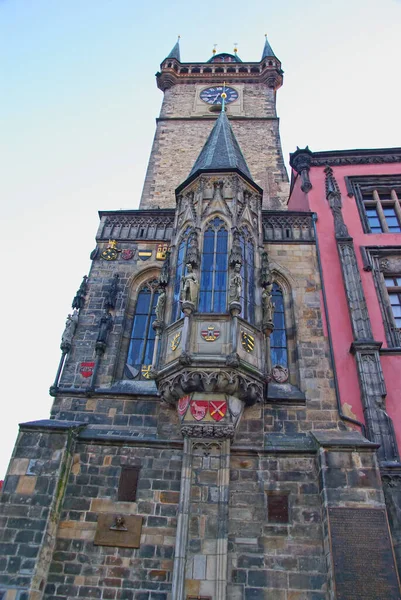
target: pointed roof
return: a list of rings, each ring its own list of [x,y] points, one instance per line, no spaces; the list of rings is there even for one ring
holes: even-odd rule
[[[187,179],[177,189],[178,193],[181,189],[202,172],[220,172],[237,171],[254,186],[260,189],[254,182],[251,175],[237,140],[224,110],[223,110],[218,117],[210,134],[197,159]]]
[[[178,39],[176,43],[169,54],[166,58],[173,58],[180,62],[180,47],[179,43],[180,37],[178,37]]]
[[[262,55],[261,61],[268,57],[275,57],[275,55],[269,43],[267,37],[267,33],[265,36],[265,43]]]

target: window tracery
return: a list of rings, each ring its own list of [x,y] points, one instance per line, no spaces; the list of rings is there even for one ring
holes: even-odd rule
[[[181,280],[185,270],[185,264],[184,264],[190,239],[191,228],[187,227],[182,236],[178,246],[175,277],[173,293],[173,302],[172,306],[171,323],[179,319],[181,315],[180,302]]]
[[[157,279],[144,284],[138,293],[133,320],[126,364],[126,370],[130,373],[132,378],[141,373],[142,377],[148,378],[148,372],[152,363],[155,338],[155,333],[151,325],[156,318],[155,309],[159,295]]]
[[[207,313],[214,312],[218,313],[226,312],[227,306],[227,284],[228,262],[228,232],[224,221],[216,216],[208,225],[204,233],[202,258],[201,263],[201,277],[200,290],[199,311]]]
[[[243,282],[242,291],[242,297],[241,304],[243,308],[242,313],[243,318],[254,324],[255,322],[255,268],[254,245],[252,237],[247,228],[243,228],[240,233],[240,241],[243,259],[241,269],[241,274]]]
[[[270,337],[270,348],[271,362],[272,366],[279,365],[288,368],[288,361],[287,338],[284,301],[283,292],[280,286],[274,282],[272,292],[272,297],[275,308],[274,311],[274,329]]]

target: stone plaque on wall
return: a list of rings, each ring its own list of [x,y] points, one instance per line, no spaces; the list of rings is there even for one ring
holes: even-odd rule
[[[140,541],[142,525],[142,517],[134,515],[99,514],[95,536],[94,545],[110,546],[128,548],[140,548]]]
[[[385,511],[380,509],[331,508],[329,512],[329,518],[330,540],[334,566],[334,580],[337,600],[401,600],[400,589],[395,563],[392,544]]]

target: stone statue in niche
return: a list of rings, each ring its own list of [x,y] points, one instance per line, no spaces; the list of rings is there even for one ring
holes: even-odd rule
[[[78,324],[78,311],[74,310],[72,316],[70,313],[67,318],[64,331],[62,335],[61,346],[62,351],[66,345],[70,345],[72,341],[74,335]]]
[[[199,263],[199,254],[198,239],[198,235],[196,231],[192,231],[189,237],[188,247],[186,255],[186,263],[192,265],[192,267],[197,267]]]
[[[167,251],[165,260],[164,261],[161,270],[160,274],[159,279],[160,286],[165,287],[167,286],[169,282],[170,272],[170,253],[171,252]]]
[[[262,256],[261,272],[260,283],[261,287],[265,287],[271,283],[271,279],[272,279],[269,262],[268,253],[263,251]]]
[[[87,288],[88,284],[87,283],[88,277],[85,275],[78,290],[77,291],[72,303],[72,308],[75,309],[79,310],[84,307],[85,301],[85,297],[87,293]]]
[[[101,317],[100,322],[99,332],[97,340],[97,343],[104,344],[106,344],[107,340],[108,333],[110,330],[112,326],[112,317],[111,313],[106,313],[105,315]]]
[[[242,291],[242,277],[240,273],[241,269],[241,264],[237,263],[234,268],[234,272],[231,276],[229,284],[229,302],[240,302],[241,295]]]
[[[155,309],[155,312],[157,321],[163,321],[166,301],[166,294],[165,289],[161,288]]]
[[[106,293],[105,302],[104,304],[106,309],[114,309],[116,305],[117,295],[118,291],[118,287],[119,275],[114,273],[109,290]]]
[[[234,266],[237,264],[242,264],[243,257],[242,256],[242,251],[240,239],[240,234],[238,230],[235,230],[233,234],[233,240],[232,247],[230,255],[230,266]]]
[[[193,270],[192,266],[189,262],[186,266],[187,271],[185,275],[182,276],[181,292],[180,297],[181,302],[185,302],[188,301],[196,305],[197,300],[199,287],[199,283]]]
[[[265,287],[262,294],[262,302],[263,320],[263,324],[269,324],[273,322],[274,313],[275,305],[272,300],[272,295],[273,283],[268,283]]]

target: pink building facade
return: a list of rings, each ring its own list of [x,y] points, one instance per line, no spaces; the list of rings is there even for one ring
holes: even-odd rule
[[[314,153],[307,149],[299,149],[291,155],[292,176],[289,209],[314,212],[318,259],[322,284],[321,297],[322,313],[331,349],[336,392],[340,411],[349,424],[360,430],[369,439],[379,444],[378,455],[394,544],[400,559],[401,471],[400,456],[401,438],[401,148],[318,152]]]

